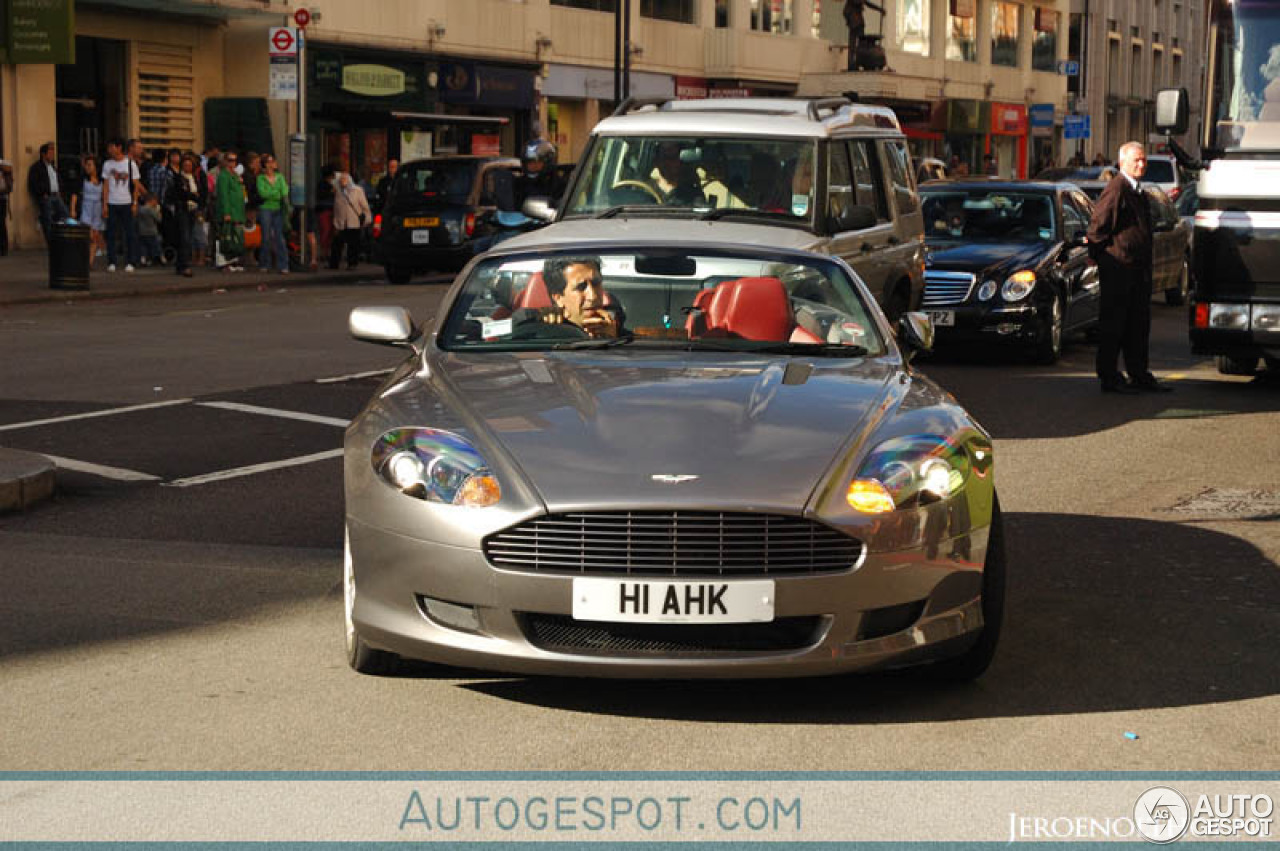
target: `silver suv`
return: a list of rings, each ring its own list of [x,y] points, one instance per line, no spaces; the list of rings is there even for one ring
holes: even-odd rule
[[[567,240],[594,232],[600,220],[627,219],[632,234],[665,232],[824,252],[844,259],[859,275],[892,320],[919,305],[923,289],[924,247],[923,222],[906,139],[891,109],[855,103],[843,98],[805,99],[728,98],[703,100],[630,99],[597,125],[554,219],[558,223],[540,233],[541,239]],[[642,219],[660,219],[651,226]]]

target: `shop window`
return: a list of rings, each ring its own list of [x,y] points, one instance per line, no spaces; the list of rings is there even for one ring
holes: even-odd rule
[[[899,0],[897,16],[897,36],[901,51],[929,56],[929,32],[930,0]]]
[[[550,0],[551,4],[561,6],[580,9],[613,13],[617,10],[617,0]]]
[[[977,62],[976,29],[976,10],[977,0],[949,0],[949,9],[946,54],[947,59],[956,61]]]
[[[919,206],[912,184],[910,173],[910,161],[908,152],[904,142],[885,142],[886,160],[888,164],[889,176],[893,191],[895,210],[900,214],[907,214],[915,211]]]
[[[1016,68],[1018,64],[1018,50],[1022,8],[1019,4],[997,0],[992,5],[992,53],[991,64]]]
[[[191,47],[135,42],[133,54],[135,61],[139,126],[139,137],[146,149],[177,147],[184,149],[195,148],[195,100],[192,52]]]
[[[682,23],[692,24],[695,20],[695,0],[641,0],[641,15],[645,17]]]
[[[1055,71],[1057,59],[1057,36],[1060,17],[1058,12],[1037,6],[1034,10],[1035,17],[1034,36],[1032,46],[1032,70]]]
[[[763,32],[771,32],[777,34],[791,34],[792,27],[793,0],[750,0],[751,18],[751,29]]]

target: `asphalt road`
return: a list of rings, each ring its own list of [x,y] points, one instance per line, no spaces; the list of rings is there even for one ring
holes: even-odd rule
[[[1218,377],[1211,364],[1188,355],[1182,310],[1156,306],[1152,364],[1177,387],[1169,396],[1103,396],[1092,376],[1092,346],[1077,340],[1054,368],[1019,365],[997,354],[934,356],[921,367],[968,406],[994,435],[1011,564],[1010,614],[997,662],[976,685],[944,688],[907,673],[781,683],[632,683],[510,677],[421,666],[395,678],[358,677],[345,666],[341,637],[341,423],[355,415],[399,352],[349,341],[345,314],[356,304],[405,303],[422,319],[432,313],[443,287],[366,287],[239,293],[9,309],[0,314],[0,444],[71,459],[80,469],[61,472],[57,499],[25,514],[0,516],[0,716],[12,720],[0,752],[5,769],[1273,769],[1280,759],[1280,671],[1275,650],[1280,628],[1280,380]]]

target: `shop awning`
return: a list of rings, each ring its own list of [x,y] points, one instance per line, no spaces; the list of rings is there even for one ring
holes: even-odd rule
[[[126,10],[136,12],[156,13],[164,15],[175,15],[223,21],[246,18],[271,18],[280,20],[287,9],[267,5],[263,0],[87,0],[76,5],[81,8],[93,8],[107,10]]]
[[[416,121],[436,123],[498,125],[505,125],[511,123],[508,117],[459,115],[443,113],[435,113],[391,111],[392,117],[403,121]]]

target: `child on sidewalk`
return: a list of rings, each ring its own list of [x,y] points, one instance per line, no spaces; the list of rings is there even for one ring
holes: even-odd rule
[[[162,248],[160,238],[161,214],[158,199],[154,194],[148,194],[145,199],[145,203],[139,210],[137,224],[142,253],[142,265],[162,265]]]

